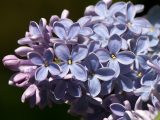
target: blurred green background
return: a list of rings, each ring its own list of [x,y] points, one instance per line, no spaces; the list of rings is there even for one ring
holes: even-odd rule
[[[41,17],[43,17],[49,20],[50,16],[56,14],[56,15],[60,15],[62,10],[67,8],[70,12],[70,16],[69,16],[71,19],[76,20],[83,15],[83,10],[84,12],[85,7],[91,4],[95,4],[98,0],[0,0],[0,58],[2,59],[5,55],[14,53],[14,49],[18,47],[17,41],[18,39],[23,37],[25,33],[28,29],[28,25],[31,20],[34,20],[38,22]],[[13,73],[7,69],[3,67],[2,62],[0,65],[0,120],[10,120],[8,119],[17,120],[52,120],[78,120],[78,118],[68,115],[67,112],[68,106],[64,105],[55,105],[51,108],[46,107],[45,109],[41,110],[37,107],[31,109],[27,103],[23,104],[21,103],[20,99],[23,92],[23,90],[18,88],[14,87],[8,85],[8,81],[10,77]],[[160,3],[160,1],[158,0],[132,0],[133,3],[142,3],[146,6],[144,14],[154,5]],[[118,1],[120,0],[116,0],[114,1]]]

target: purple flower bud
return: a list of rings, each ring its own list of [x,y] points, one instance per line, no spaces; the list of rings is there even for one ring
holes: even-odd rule
[[[9,81],[10,86],[11,85],[14,85],[18,87],[23,87],[27,85],[30,79],[33,75],[34,74],[26,73],[18,73],[14,75],[13,75]]]
[[[26,99],[30,98],[35,95],[36,97],[36,103],[37,105],[40,101],[39,91],[36,85],[32,84],[34,85],[31,85],[26,89],[21,98],[21,101],[24,103]]]
[[[23,46],[18,48],[15,50],[15,53],[20,56],[26,56],[28,52],[30,52],[34,50],[33,48],[25,46]]]
[[[69,13],[69,11],[65,9],[62,11],[61,18],[62,19],[64,19],[68,17]]]
[[[86,8],[84,13],[86,16],[93,15],[95,14],[94,9],[94,7],[95,6],[91,5],[87,7]]]
[[[14,71],[17,71],[18,70],[18,66],[20,62],[20,59],[18,58],[14,55],[8,55],[4,57],[3,60],[2,60],[4,65],[10,69]]]
[[[31,44],[32,42],[30,38],[29,37],[25,37],[23,38],[22,38],[18,40],[18,44],[22,45]],[[28,34],[30,33],[26,32],[26,36],[30,36]]]

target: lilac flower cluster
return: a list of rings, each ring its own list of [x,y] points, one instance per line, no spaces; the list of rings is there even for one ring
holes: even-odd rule
[[[88,6],[85,11],[84,16],[77,21],[74,22],[68,18],[69,11],[65,10],[63,11],[60,17],[53,15],[47,25],[46,19],[42,18],[39,23],[31,21],[29,25],[29,31],[27,31],[24,38],[17,41],[20,47],[15,50],[15,55],[8,55],[3,58],[3,64],[16,73],[9,79],[9,84],[17,87],[24,88],[25,90],[21,98],[22,102],[28,101],[32,107],[36,105],[42,108],[53,103],[65,103],[71,106],[69,110],[70,113],[82,116],[86,120],[153,120],[160,109],[160,56],[157,51],[160,33],[160,24],[153,25],[144,17],[136,17],[136,14],[142,12],[145,6],[141,5],[134,5],[130,2],[119,2],[112,4],[110,0],[102,0],[95,5]]]

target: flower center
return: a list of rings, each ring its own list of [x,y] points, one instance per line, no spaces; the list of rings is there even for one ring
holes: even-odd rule
[[[154,27],[152,27],[148,30],[150,30],[150,32],[154,32]]]
[[[113,53],[111,56],[112,59],[116,59],[116,57]]]
[[[130,23],[129,21],[127,25],[129,26],[127,27],[129,27],[133,26],[132,25],[131,21]]]
[[[46,67],[50,66],[49,65],[48,61],[44,61],[44,66]]]
[[[52,61],[55,62],[57,64],[59,64],[61,62],[60,59],[56,58]]]
[[[138,72],[137,75],[138,78],[142,77],[142,72]]]
[[[72,60],[70,58],[68,61],[69,66],[70,65],[72,64]]]

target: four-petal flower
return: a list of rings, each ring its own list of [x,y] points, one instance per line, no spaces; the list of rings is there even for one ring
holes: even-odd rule
[[[28,53],[28,57],[34,65],[37,65],[38,67],[35,73],[35,78],[37,81],[41,81],[46,79],[48,75],[48,72],[52,74],[50,75],[59,75],[61,70],[59,66],[60,65],[58,65],[53,62],[54,58],[53,52],[52,49],[48,48],[50,49],[45,50],[44,55],[42,56],[39,54],[35,52],[32,52]]]

